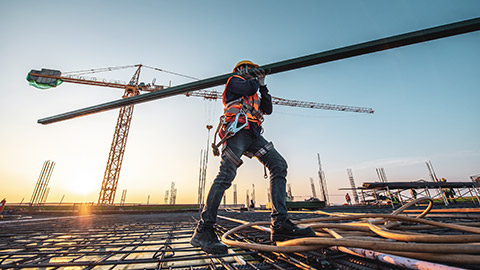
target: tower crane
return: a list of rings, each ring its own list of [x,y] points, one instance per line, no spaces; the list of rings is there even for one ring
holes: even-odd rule
[[[140,95],[141,92],[152,92],[164,90],[167,86],[159,85],[155,85],[154,82],[147,84],[139,81],[141,69],[143,67],[152,69],[197,80],[196,78],[160,69],[139,64],[133,65],[83,70],[71,72],[67,72],[62,75],[61,71],[48,69],[32,70],[28,73],[27,79],[31,85],[42,89],[46,89],[56,87],[64,82],[99,86],[122,89],[124,90],[122,98],[127,98]],[[128,135],[133,113],[134,105],[132,104],[120,107],[114,134],[98,200],[98,205],[108,205],[113,204],[116,192]],[[277,105],[286,106],[351,112],[364,113],[374,113],[373,109],[369,108],[340,105],[283,99],[285,98],[272,97],[272,102]],[[84,75],[108,71],[120,70],[134,67],[136,70],[128,83],[122,83],[115,81],[99,80],[95,78],[89,78],[83,77]],[[221,93],[213,90],[200,90],[186,93],[185,96],[203,97],[204,99],[211,100],[221,99]]]
[[[160,85],[139,83],[139,78],[142,65],[114,67],[76,71],[65,73],[69,75],[62,76],[61,72],[57,70],[43,69],[39,71],[35,70],[30,71],[27,78],[31,85],[40,88],[45,89],[57,86],[63,82],[82,84],[124,89],[123,98],[139,95],[141,91],[150,92],[156,91],[164,89],[164,86]],[[113,204],[115,196],[122,163],[131,122],[133,113],[134,105],[128,105],[120,108],[118,117],[106,167],[98,200],[98,204],[103,205]],[[81,76],[94,73],[124,69],[133,67],[137,68],[129,82],[125,84],[103,80],[98,80],[95,78],[86,78]]]

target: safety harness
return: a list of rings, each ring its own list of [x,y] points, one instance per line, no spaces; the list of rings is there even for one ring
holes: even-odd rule
[[[260,101],[257,94],[247,97],[242,97],[227,103],[225,100],[225,90],[222,98],[225,106],[224,113],[220,118],[220,120],[214,135],[214,140],[212,144],[213,152],[214,156],[219,156],[220,154],[219,147],[241,130],[249,128],[249,122],[255,122],[260,126],[263,121],[263,115],[259,109]],[[222,152],[222,154],[238,167],[242,165],[243,161],[235,155],[231,149],[225,146]],[[250,158],[255,157],[259,158],[273,148],[273,144],[271,142],[255,153],[244,152],[245,155]],[[241,76],[233,75],[235,76],[230,77],[226,84],[227,88],[228,83],[232,77],[238,77],[244,80]],[[221,140],[217,143],[216,140],[217,134]]]
[[[233,137],[236,133],[245,128],[249,128],[249,119],[248,115],[254,116],[260,123],[263,122],[263,117],[260,111],[254,109],[253,105],[247,104],[250,102],[245,98],[243,97],[228,103],[225,110],[223,115],[221,117],[214,136],[214,141],[212,145],[214,155],[217,156],[220,154],[219,150],[219,146],[225,143],[229,138]],[[216,140],[217,134],[221,140],[216,144]]]

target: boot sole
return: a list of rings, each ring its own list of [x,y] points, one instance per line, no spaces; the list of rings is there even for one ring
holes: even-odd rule
[[[197,241],[193,240],[191,240],[190,243],[192,246],[197,247],[201,247],[201,246]]]
[[[194,240],[192,240],[191,239],[190,244],[195,247],[199,247],[205,252],[211,254],[226,254],[228,253],[228,249],[225,245],[225,248],[217,249],[210,249],[210,246],[204,247],[198,242]]]
[[[271,239],[271,241],[275,242],[279,241],[283,241],[291,239],[294,239],[294,237],[282,235],[275,235],[277,236],[272,236]]]
[[[273,235],[271,237],[271,241],[275,242],[279,241],[283,241],[293,239],[303,238],[308,237],[315,237],[315,233],[307,235],[291,236],[293,235],[285,235],[281,234]]]

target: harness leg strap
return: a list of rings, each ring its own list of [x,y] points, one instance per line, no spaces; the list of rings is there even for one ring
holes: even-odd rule
[[[268,143],[257,151],[257,152],[253,154],[253,153],[247,151],[243,154],[246,156],[250,158],[251,158],[255,157],[259,159],[269,151],[274,148],[274,146],[272,142],[270,142]]]
[[[243,164],[243,161],[235,155],[235,154],[229,147],[225,147],[222,154],[238,168],[239,167]]]

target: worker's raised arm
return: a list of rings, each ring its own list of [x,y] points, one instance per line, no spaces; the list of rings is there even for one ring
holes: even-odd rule
[[[264,86],[260,86],[259,91],[261,95],[260,104],[259,108],[264,114],[269,115],[273,112],[272,98],[270,94],[266,85],[262,85]]]

